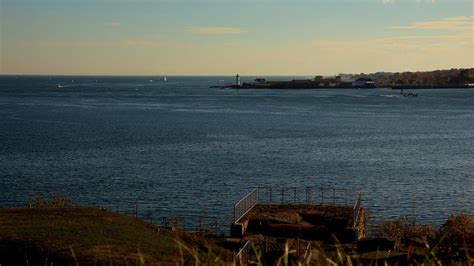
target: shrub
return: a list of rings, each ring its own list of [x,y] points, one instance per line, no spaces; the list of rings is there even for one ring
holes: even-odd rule
[[[26,205],[26,207],[31,208],[60,208],[69,207],[73,206],[70,200],[67,198],[63,196],[54,196],[50,199],[46,198],[41,198],[41,196],[37,194],[34,198],[29,200]]]

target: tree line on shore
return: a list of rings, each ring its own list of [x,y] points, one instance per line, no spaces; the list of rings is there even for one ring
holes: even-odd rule
[[[367,74],[363,73],[357,74],[341,74],[341,75],[352,79],[367,78],[374,80],[378,87],[410,86],[441,87],[474,87],[474,68],[454,68],[449,70],[422,71],[412,72],[379,72]]]

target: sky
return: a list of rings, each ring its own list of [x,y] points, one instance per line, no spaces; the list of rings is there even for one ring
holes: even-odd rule
[[[382,71],[424,71],[442,69],[474,67],[474,0],[111,0],[0,0],[0,74],[79,75],[236,75],[298,75],[302,76],[327,75],[342,73],[368,73]]]

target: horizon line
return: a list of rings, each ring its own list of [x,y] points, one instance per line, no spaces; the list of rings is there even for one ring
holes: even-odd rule
[[[454,67],[442,69],[424,70],[414,70],[392,71],[385,71],[367,72],[349,73],[325,74],[264,74],[243,74],[237,73],[229,75],[230,74],[173,74],[169,75],[165,74],[4,74],[0,73],[0,76],[63,76],[63,77],[67,76],[90,77],[94,76],[111,77],[176,77],[210,77],[214,76],[227,77],[233,77],[238,74],[242,77],[248,76],[251,77],[259,76],[278,77],[296,76],[300,77],[311,76],[311,77],[320,75],[325,76],[335,76],[340,74],[357,75],[363,74],[386,73],[393,73],[416,72],[425,72],[442,71],[446,71],[456,69],[474,69],[474,65],[473,67]]]

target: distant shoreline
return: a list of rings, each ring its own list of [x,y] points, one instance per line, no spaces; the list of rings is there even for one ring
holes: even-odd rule
[[[264,78],[257,78],[252,82],[245,82],[241,83],[241,77],[238,73],[235,77],[235,83],[220,87],[250,89],[340,89],[377,88],[406,89],[442,89],[465,88],[474,88],[474,68],[468,69],[460,69],[440,70],[424,72],[410,72],[394,73],[380,72],[369,74],[341,74],[333,76],[327,76],[317,75],[313,78],[286,80],[288,81],[268,80]]]
[[[282,90],[286,89],[295,90],[303,90],[307,89],[318,90],[318,89],[323,90],[328,90],[326,89],[334,90],[365,89],[363,90],[376,89],[406,90],[427,89],[470,89],[468,90],[474,89],[474,87],[466,86],[404,86],[382,87],[350,87],[344,86],[346,87],[326,87],[328,86],[322,87],[317,86],[311,87],[297,87],[275,86],[264,86],[244,85],[240,86],[234,85],[220,85],[222,86],[216,85],[218,86],[210,86],[210,88],[218,88],[223,89],[227,88],[234,89],[243,89],[241,90],[250,89],[273,89]]]

